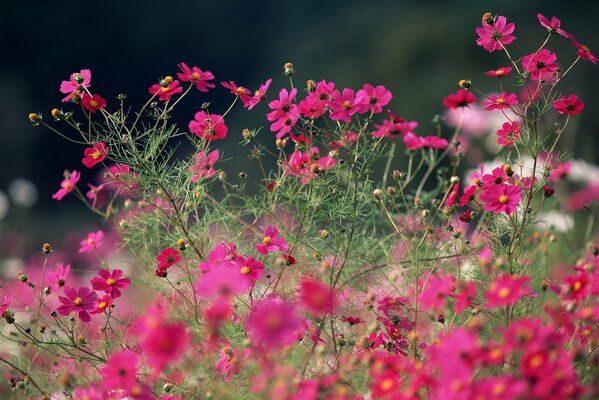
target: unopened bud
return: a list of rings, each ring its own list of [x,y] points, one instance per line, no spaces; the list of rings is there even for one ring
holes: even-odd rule
[[[307,90],[310,92],[314,92],[316,89],[316,82],[315,84],[314,80],[309,80],[306,82]]]
[[[41,114],[35,113],[30,113],[28,116],[29,120],[34,124],[38,124],[42,119],[42,118]]]
[[[544,185],[543,188],[543,192],[545,197],[548,198],[552,196],[555,192],[555,190],[551,187],[547,185]]]
[[[42,246],[42,252],[45,254],[50,254],[52,251],[52,246],[48,243],[44,243]]]
[[[514,175],[514,171],[513,170],[509,164],[504,164],[502,168],[503,168],[504,173],[509,177],[513,176]]]
[[[381,200],[382,196],[382,190],[377,188],[373,192],[373,197],[377,200]]]
[[[471,85],[471,81],[469,80],[463,79],[459,81],[458,84],[462,89],[469,89]]]
[[[492,14],[493,13],[487,12],[483,14],[482,19],[481,17],[482,22],[486,22],[487,24],[492,25],[494,22],[494,18]]]
[[[172,76],[167,76],[163,78],[162,83],[163,86],[167,86],[171,84],[174,80]]]
[[[251,132],[248,128],[244,128],[242,131],[242,137],[249,140],[250,138],[251,140],[252,136]]]
[[[284,73],[286,76],[290,76],[294,74],[295,71],[294,68],[293,64],[288,62],[289,63],[284,64]]]
[[[329,231],[325,229],[321,229],[320,231],[319,229],[319,236],[324,239],[328,237],[329,235]]]
[[[17,276],[18,280],[24,283],[27,282],[28,278],[26,274],[21,271],[19,271],[18,273],[17,271]]]
[[[51,114],[53,118],[58,119],[60,119],[63,115],[62,111],[56,108],[55,108],[51,110]]]

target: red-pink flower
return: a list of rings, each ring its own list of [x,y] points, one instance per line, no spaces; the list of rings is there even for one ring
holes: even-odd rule
[[[439,137],[430,135],[430,136],[423,137],[421,138],[422,142],[422,147],[426,148],[430,148],[443,149],[447,147],[448,143],[446,139],[440,138]]]
[[[100,367],[100,373],[102,374],[103,378],[102,382],[103,386],[109,389],[127,389],[137,384],[137,379],[139,359],[138,354],[130,350],[122,350],[122,351],[112,354],[104,366]]]
[[[297,93],[297,89],[293,89],[289,92],[285,89],[281,89],[278,100],[274,100],[269,103],[269,107],[272,111],[267,114],[267,119],[273,123],[270,130],[273,132],[278,132],[276,136],[278,139],[291,131],[291,129],[295,124],[299,118],[299,111],[297,105],[293,102]]]
[[[297,341],[302,335],[304,328],[303,320],[298,314],[294,305],[278,297],[273,296],[261,301],[255,303],[252,309],[247,326],[247,331],[249,339],[256,343],[261,344],[267,347],[278,347],[290,345]]]
[[[498,69],[485,72],[485,75],[492,77],[498,77],[500,78],[508,75],[511,73],[512,69],[511,67],[503,67]]]
[[[374,124],[374,126],[377,130],[373,133],[373,137],[377,137],[378,138],[383,137],[396,138],[400,136],[405,136],[406,134],[410,134],[414,135],[414,131],[418,126],[418,122],[414,121],[408,121],[402,120],[402,122],[394,122],[385,118],[382,125]]]
[[[572,94],[568,96],[562,96],[557,100],[553,102],[553,107],[559,114],[571,116],[572,115],[580,114],[584,108],[584,103],[578,99],[577,95]]]
[[[208,81],[214,80],[214,75],[209,71],[203,71],[196,66],[189,68],[186,63],[182,62],[178,66],[182,72],[178,72],[177,76],[181,81],[186,82],[193,82],[198,90],[202,92],[208,92],[208,88],[213,88],[216,86]]]
[[[222,116],[217,114],[208,114],[204,111],[200,111],[195,114],[194,119],[189,124],[189,131],[206,140],[224,139],[227,135],[228,129]]]
[[[84,108],[88,110],[92,113],[94,113],[99,110],[105,108],[107,104],[105,99],[100,96],[96,94],[91,96],[87,93],[83,93],[81,103]]]
[[[104,235],[103,231],[100,230],[96,232],[90,232],[85,240],[84,238],[80,243],[81,246],[78,253],[86,253],[90,252],[95,249],[99,248],[101,246]]]
[[[222,86],[230,90],[231,93],[239,97],[241,101],[242,101],[244,105],[248,105],[252,100],[251,94],[250,90],[242,86],[237,86],[233,80],[228,82],[221,82]]]
[[[307,95],[305,99],[301,100],[299,104],[299,109],[303,116],[307,118],[317,118],[324,114],[331,99],[335,85],[333,82],[327,82],[323,80],[316,84],[315,90]]]
[[[113,299],[110,295],[105,295],[104,297],[100,298],[98,298],[98,301],[96,310],[91,312],[91,314],[99,314],[104,313],[104,311],[112,305]]]
[[[169,80],[165,79],[159,84],[155,84],[151,86],[148,90],[150,94],[158,96],[159,100],[163,101],[167,101],[174,95],[183,91],[183,88],[179,86],[179,80]]]
[[[55,271],[51,271],[46,274],[46,281],[53,290],[57,290],[65,286],[67,277],[71,269],[70,263],[65,266],[61,263],[57,263],[56,266]]]
[[[160,254],[156,258],[158,264],[157,268],[160,269],[165,270],[171,267],[182,260],[182,258],[179,254],[179,250],[174,248],[169,247],[162,250]]]
[[[447,96],[443,99],[443,105],[448,108],[453,109],[461,108],[462,107],[466,107],[470,104],[475,103],[477,100],[473,93],[467,90],[461,89],[455,93]]]
[[[217,297],[223,297],[227,298],[239,294],[247,292],[249,288],[253,285],[252,281],[236,274],[232,267],[237,265],[233,263],[222,263],[215,266],[207,272],[201,275],[196,285],[196,291],[202,298]]]
[[[240,256],[237,256],[234,261],[238,268],[240,274],[253,282],[259,280],[262,276],[264,269],[264,265],[252,257],[245,258]]]
[[[56,309],[57,313],[64,316],[74,312],[78,313],[79,319],[84,322],[89,322],[91,318],[89,313],[95,311],[97,307],[98,299],[96,293],[87,287],[82,287],[76,290],[66,285],[64,289],[65,296],[59,296],[59,300],[63,304]]]
[[[515,28],[514,23],[506,24],[506,16],[498,16],[496,20],[491,23],[484,21],[482,23],[482,27],[477,27],[476,32],[479,37],[476,42],[479,45],[489,52],[503,49],[503,46],[511,43],[517,38],[511,34]]]
[[[84,151],[84,156],[85,156],[82,160],[82,162],[86,167],[91,168],[104,160],[109,150],[109,149],[104,142],[100,142],[93,145],[93,147],[86,148]]]
[[[483,209],[497,214],[504,212],[509,215],[515,212],[521,200],[521,189],[519,186],[515,186],[503,184],[496,185],[493,185],[484,189],[480,195],[480,199],[483,203]]]
[[[556,33],[566,38],[573,38],[571,34],[568,33],[561,29],[561,22],[557,17],[552,17],[551,20],[548,19],[540,13],[538,13],[537,16],[539,23],[544,27],[551,33]]]
[[[288,161],[283,163],[282,165],[285,169],[284,175],[300,176],[300,182],[304,184],[308,182],[312,179],[316,177],[316,175],[311,169],[314,162],[310,153],[308,152],[296,151],[290,155]]]
[[[299,296],[301,302],[306,309],[315,315],[318,316],[330,315],[335,311],[337,300],[335,292],[322,282],[312,278],[304,277],[300,283]]]
[[[556,70],[558,66],[555,62],[557,58],[556,54],[546,49],[540,49],[538,52],[526,55],[521,59],[521,64],[524,71],[530,73],[530,80],[538,80],[542,79],[547,80],[551,80],[551,73]]]
[[[2,317],[5,311],[6,312],[7,311],[11,303],[12,299],[12,295],[8,294],[3,296],[2,301],[0,304],[0,317]]]
[[[516,121],[512,122],[505,122],[502,126],[496,133],[498,137],[497,143],[504,147],[509,147],[516,143],[520,137],[522,131],[520,123]]]
[[[284,237],[279,237],[279,231],[276,227],[272,226],[266,226],[264,233],[263,241],[256,246],[256,250],[261,254],[266,255],[273,252],[280,251],[285,251],[289,248]]]
[[[510,108],[510,106],[518,104],[518,98],[516,94],[503,92],[499,96],[495,95],[489,95],[487,100],[482,102],[482,104],[487,106],[486,110],[502,109],[506,108]]]
[[[243,105],[249,110],[252,110],[255,106],[266,99],[266,93],[272,81],[272,79],[268,79],[264,84],[260,86],[258,90],[255,91],[253,96],[248,103]]]
[[[591,51],[589,47],[578,42],[574,39],[572,38],[571,44],[574,46],[579,50],[577,52],[578,56],[585,60],[589,61],[595,64],[599,63],[599,58],[593,53]]]
[[[127,277],[123,277],[123,272],[117,269],[111,271],[107,269],[103,269],[99,271],[99,277],[95,277],[91,279],[92,288],[97,291],[103,291],[109,294],[114,299],[115,299],[121,296],[121,289],[127,288],[131,284],[131,280]]]
[[[362,97],[356,96],[353,89],[345,88],[341,93],[337,90],[333,91],[332,95],[333,99],[329,102],[329,107],[331,110],[330,119],[337,121],[344,121],[348,123],[350,122],[353,115],[357,113],[362,113],[368,110],[368,106],[362,103]]]
[[[201,151],[197,153],[194,159],[195,163],[190,166],[189,170],[192,174],[191,181],[196,184],[200,178],[208,178],[214,175],[215,173],[214,165],[218,160],[220,156],[219,150],[214,150],[207,155]]]
[[[80,180],[80,173],[75,170],[71,172],[65,170],[65,176],[64,174],[65,179],[61,182],[61,188],[51,197],[59,201],[63,199],[68,193],[72,192],[75,188],[76,183]]]
[[[362,103],[366,105],[370,110],[373,114],[382,112],[384,106],[388,104],[392,98],[392,93],[383,86],[379,85],[375,87],[369,84],[365,84],[361,90],[359,90],[356,97],[361,99]]]
[[[81,95],[85,88],[91,87],[90,83],[91,81],[91,71],[88,69],[83,69],[79,72],[75,72],[70,75],[69,81],[62,81],[59,91],[68,95],[62,99],[62,102],[66,102],[72,99],[74,94]]]
[[[486,308],[491,309],[507,305],[511,305],[518,301],[525,295],[530,295],[530,287],[526,286],[531,282],[531,278],[527,276],[516,277],[507,273],[504,273],[495,278],[491,287],[488,291],[485,292]]]
[[[191,335],[186,325],[182,323],[165,321],[163,316],[161,319],[156,319],[154,324],[146,324],[146,328],[140,332],[139,348],[147,358],[148,364],[153,368],[156,373],[162,372],[165,368],[178,362],[185,353],[190,347],[192,339]]]

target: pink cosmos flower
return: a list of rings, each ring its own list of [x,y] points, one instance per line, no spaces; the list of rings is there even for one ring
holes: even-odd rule
[[[246,105],[250,104],[252,101],[251,93],[250,90],[242,86],[237,86],[233,80],[228,82],[221,82],[222,86],[230,90],[231,93],[239,97],[243,104]]]
[[[329,101],[332,99],[333,91],[336,85],[332,82],[327,82],[323,80],[316,84],[315,90],[307,95],[305,99],[301,100],[299,104],[299,109],[303,116],[307,118],[318,118],[326,112]]]
[[[451,296],[455,287],[455,277],[449,273],[445,275],[441,274],[439,275],[428,276],[422,279],[420,283],[421,292],[418,299],[420,307],[424,310],[435,309],[439,310],[443,308],[447,299]]]
[[[92,113],[94,113],[99,110],[105,108],[107,104],[105,99],[100,96],[96,94],[91,96],[87,93],[83,93],[81,103],[84,108],[88,110]]]
[[[288,118],[290,113],[297,114],[296,105],[294,104],[294,100],[297,93],[297,89],[292,89],[289,93],[286,89],[282,89],[279,93],[279,99],[269,102],[268,106],[273,111],[267,114],[267,119],[272,122],[282,118]]]
[[[489,95],[487,100],[482,102],[482,104],[488,106],[484,109],[489,110],[510,108],[510,106],[518,104],[518,98],[516,94],[503,92],[499,96],[495,95]]]
[[[61,188],[51,197],[59,201],[63,199],[66,195],[74,190],[76,185],[80,178],[80,173],[75,170],[71,172],[67,171],[66,170],[64,175],[65,179],[61,183]]]
[[[504,147],[509,147],[513,145],[517,142],[520,137],[522,131],[520,123],[516,121],[512,122],[514,123],[507,122],[503,124],[501,129],[499,129],[496,133],[498,137],[497,143]]]
[[[109,294],[114,299],[121,297],[121,289],[127,288],[131,284],[131,280],[127,277],[123,277],[123,272],[117,269],[111,271],[107,269],[103,269],[99,271],[99,277],[95,277],[91,279],[92,288],[97,291],[103,291]]]
[[[99,248],[101,246],[104,235],[103,231],[100,230],[96,232],[90,232],[86,239],[82,240],[80,243],[81,246],[78,253],[88,253],[95,249]]]
[[[558,66],[555,62],[557,58],[556,54],[546,49],[540,49],[538,52],[526,55],[521,59],[521,64],[524,71],[530,73],[530,80],[538,80],[542,79],[547,80],[551,80],[551,73],[556,70]]]
[[[584,103],[578,99],[577,95],[572,94],[568,96],[562,96],[557,100],[553,102],[553,108],[560,114],[569,116],[572,115],[580,114],[584,108]]]
[[[97,307],[98,298],[95,292],[86,287],[82,287],[76,290],[66,285],[63,290],[66,296],[59,296],[59,299],[62,304],[56,310],[59,315],[65,316],[77,311],[79,319],[83,322],[89,322],[91,319],[89,313],[95,311]]]
[[[448,108],[453,109],[461,108],[462,107],[466,107],[470,104],[476,103],[477,100],[473,93],[467,90],[461,89],[455,93],[447,96],[443,99],[443,105]]]
[[[269,88],[272,81],[272,79],[268,79],[264,84],[260,86],[258,90],[255,91],[253,96],[250,101],[246,104],[243,105],[249,110],[252,110],[255,106],[266,99],[266,94]]]
[[[383,86],[379,85],[375,87],[369,84],[365,84],[361,90],[359,90],[356,97],[361,99],[362,103],[366,105],[372,114],[382,112],[384,106],[390,102],[392,98],[392,93]]]
[[[93,147],[86,148],[84,151],[84,156],[85,156],[82,160],[82,162],[86,167],[91,168],[104,160],[109,150],[109,149],[104,142],[100,142],[93,145]]]
[[[485,21],[482,22],[482,27],[477,27],[476,32],[479,37],[476,42],[479,45],[489,52],[503,49],[502,45],[507,45],[513,42],[517,38],[511,34],[515,28],[514,23],[506,24],[506,16],[498,16],[496,20],[492,24]]]
[[[312,168],[313,160],[311,154],[307,152],[296,151],[290,155],[288,161],[283,163],[282,165],[285,169],[284,175],[300,176],[300,182],[304,184],[308,182],[312,179],[316,177],[316,173],[312,172]]]
[[[430,148],[443,149],[447,147],[448,143],[446,139],[440,138],[436,136],[430,136],[422,137],[422,147],[426,148]]]
[[[248,279],[253,283],[260,279],[262,277],[264,269],[264,265],[252,257],[248,257],[246,258],[239,256],[234,259],[240,274]]]
[[[192,338],[187,326],[183,323],[177,322],[169,322],[159,318],[156,323],[140,333],[139,348],[147,358],[148,364],[153,368],[156,373],[161,373],[166,367],[171,366],[178,362],[191,346]]]
[[[82,387],[76,388],[73,392],[73,400],[105,400],[104,392],[92,384],[85,388],[80,388]]]
[[[573,36],[561,29],[561,22],[557,17],[553,17],[549,20],[539,12],[537,15],[538,22],[551,33],[556,33],[568,39],[573,38]]]
[[[477,287],[476,283],[471,281],[472,282],[461,282],[457,284],[459,291],[454,295],[455,301],[455,310],[456,314],[460,314],[468,308],[476,298]]]
[[[200,111],[195,114],[194,119],[189,124],[189,131],[200,137],[210,141],[217,139],[223,139],[227,136],[228,129],[222,116],[217,114],[208,114],[204,111]]]
[[[336,294],[333,290],[323,283],[312,278],[304,277],[300,283],[299,295],[300,301],[305,308],[316,316],[331,315],[335,310],[337,301]]]
[[[203,71],[196,66],[189,68],[187,64],[182,61],[178,66],[182,72],[178,72],[177,76],[181,81],[186,82],[190,82],[194,83],[197,89],[202,92],[209,92],[208,88],[213,88],[216,86],[208,81],[214,80],[214,75],[209,71]]]
[[[160,254],[156,258],[158,264],[157,268],[165,270],[171,267],[182,260],[182,258],[179,254],[179,250],[174,248],[169,247],[162,250]]]
[[[61,263],[57,263],[54,271],[47,272],[46,277],[46,281],[53,290],[57,290],[65,286],[67,277],[71,269],[70,263],[65,266]]]
[[[247,331],[249,339],[256,343],[269,347],[280,347],[290,345],[297,341],[302,334],[305,327],[302,319],[298,314],[294,305],[286,301],[279,297],[274,296],[255,303],[252,309],[247,325]]]
[[[238,350],[227,346],[222,348],[219,353],[219,358],[216,363],[215,367],[223,378],[224,382],[228,382],[232,376],[238,374],[240,370],[239,360],[241,355],[247,356],[249,353],[249,349],[245,349],[241,352]]]
[[[488,291],[485,292],[486,308],[491,309],[507,305],[511,305],[520,300],[524,296],[530,294],[530,288],[526,286],[533,280],[528,276],[515,277],[507,273],[504,273],[495,278],[491,287]]]
[[[284,237],[279,237],[279,231],[276,227],[272,226],[266,226],[264,233],[264,237],[261,243],[256,246],[256,250],[261,254],[266,255],[273,252],[280,251],[287,251],[289,248]]]
[[[219,297],[227,298],[239,294],[247,292],[252,285],[252,281],[236,274],[229,263],[217,265],[205,273],[201,275],[196,285],[196,291],[202,298]]]
[[[382,125],[374,124],[374,126],[377,130],[373,133],[373,137],[378,137],[376,138],[384,137],[395,138],[409,134],[415,135],[414,131],[418,126],[418,122],[414,121],[408,121],[402,120],[402,122],[394,122],[390,120],[384,119]]]
[[[485,75],[492,77],[498,77],[500,78],[508,75],[511,73],[512,69],[511,67],[503,67],[496,70],[492,70],[485,72]]]
[[[192,174],[191,181],[196,184],[200,178],[208,178],[214,175],[216,171],[213,166],[218,160],[220,156],[219,150],[214,150],[207,155],[201,151],[196,154],[194,159],[195,163],[190,166],[189,170]]]
[[[282,118],[278,119],[271,124],[270,131],[273,132],[277,132],[276,138],[282,138],[286,134],[290,132],[295,125],[299,118],[299,116],[294,112],[288,114],[287,118]]]
[[[12,300],[12,296],[9,294],[3,296],[2,301],[0,304],[0,317],[2,317],[5,311],[7,311],[10,305]]]
[[[408,150],[417,150],[422,148],[424,144],[422,138],[418,136],[411,132],[409,132],[402,136],[404,144]]]
[[[102,374],[103,378],[102,382],[103,386],[109,389],[128,389],[137,384],[137,379],[139,359],[138,354],[131,350],[122,350],[122,351],[112,354],[105,365],[100,368],[100,373]]]
[[[165,79],[161,84],[155,84],[151,86],[148,90],[150,94],[155,95],[162,101],[168,101],[174,95],[183,91],[183,88],[179,86],[179,80],[169,80]]]
[[[513,213],[517,208],[521,200],[521,189],[519,186],[515,186],[502,184],[503,185],[493,185],[483,190],[483,191],[480,195],[480,199],[483,203],[483,209],[498,214],[504,212],[509,215]]]
[[[574,46],[579,50],[577,52],[578,56],[585,60],[589,61],[595,64],[599,63],[599,58],[593,53],[591,51],[589,47],[578,42],[574,39],[572,38],[571,44]]]
[[[329,107],[331,110],[330,119],[337,121],[344,121],[348,123],[350,122],[353,115],[357,113],[362,113],[368,110],[368,106],[363,104],[361,96],[355,96],[354,89],[344,88],[341,94],[338,90],[333,91],[332,95],[333,99],[329,103]]]
[[[480,179],[479,185],[485,190],[490,187],[508,182],[509,178],[506,173],[502,166],[493,169],[491,174],[484,174]]]
[[[98,186],[94,186],[94,185],[88,183],[87,185],[91,189],[86,192],[86,196],[88,199],[93,201],[93,205],[95,205],[99,195],[101,193],[105,186],[105,184],[102,184]]]
[[[112,305],[113,299],[110,295],[106,295],[103,297],[98,299],[97,307],[96,310],[91,312],[91,314],[99,314],[104,313],[104,311]]]
[[[59,91],[68,95],[62,99],[62,102],[66,102],[72,99],[73,95],[81,95],[85,88],[91,87],[90,83],[91,81],[91,71],[88,69],[83,69],[79,72],[75,72],[70,75],[69,81],[62,81]]]

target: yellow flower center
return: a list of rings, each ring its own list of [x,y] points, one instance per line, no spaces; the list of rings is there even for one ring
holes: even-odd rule
[[[244,87],[240,86],[235,89],[237,90],[235,90],[238,95],[244,94],[246,90]]]
[[[347,110],[351,108],[351,102],[347,100],[343,102],[343,108],[345,108]]]
[[[543,363],[543,358],[542,356],[537,354],[538,355],[533,356],[529,361],[529,366],[534,369],[535,369],[542,365]]]
[[[113,286],[116,282],[113,278],[109,278],[106,280],[106,284],[110,286]]]
[[[272,242],[272,238],[270,236],[266,236],[265,238],[264,236],[263,243],[266,245],[270,245]]]
[[[250,270],[251,269],[247,266],[243,266],[240,270],[240,273],[244,275],[249,274]]]
[[[91,159],[92,158],[95,160],[99,159],[101,157],[102,153],[100,150],[96,149],[91,155]]]
[[[502,351],[500,348],[496,348],[491,351],[490,355],[492,359],[497,359],[501,357],[502,355]]]
[[[582,286],[582,282],[578,281],[575,281],[573,285],[573,288],[575,292],[579,291],[580,290]]]
[[[80,297],[76,297],[74,301],[72,302],[77,306],[81,306],[83,302],[82,298]]]
[[[87,243],[90,245],[93,245],[95,242],[95,240],[90,238],[91,239],[87,239]]]
[[[99,303],[98,306],[99,309],[103,309],[107,307],[107,303],[103,301]]]
[[[502,195],[499,197],[499,201],[502,205],[503,204],[507,203],[509,199],[508,196],[504,195]]]
[[[495,100],[496,104],[505,104],[505,99],[501,98],[499,98]]]
[[[509,288],[508,287],[504,287],[499,290],[498,295],[501,298],[505,298],[509,296],[511,292]]]
[[[161,87],[160,90],[162,93],[166,93],[170,91],[171,89],[168,87]]]
[[[265,322],[266,327],[271,330],[275,330],[282,326],[282,321],[279,315],[273,314],[271,314],[266,317]]]
[[[191,75],[191,79],[194,80],[199,80],[201,78],[201,74],[198,72],[193,72]]]
[[[492,391],[494,395],[499,396],[505,393],[506,389],[506,387],[505,383],[501,382],[497,382],[493,387]]]
[[[391,390],[394,386],[394,380],[391,378],[387,378],[381,382],[380,387],[383,391],[387,391]]]
[[[505,72],[504,71],[503,69],[499,69],[495,71],[496,75],[499,76],[503,76]]]
[[[140,386],[136,385],[132,387],[130,392],[132,396],[139,396],[143,393],[143,389]]]
[[[89,103],[92,108],[97,108],[99,104],[97,100],[92,100],[94,99],[90,100],[90,103]]]

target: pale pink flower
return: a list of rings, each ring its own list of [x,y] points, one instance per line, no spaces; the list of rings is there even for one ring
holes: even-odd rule
[[[190,166],[189,170],[192,174],[191,181],[196,184],[200,178],[209,178],[215,174],[214,163],[219,160],[220,155],[219,150],[214,150],[207,155],[201,151],[197,153],[194,159],[195,163]]]
[[[209,71],[203,71],[196,66],[192,67],[193,68],[188,67],[186,63],[182,62],[178,65],[182,72],[178,72],[177,76],[181,81],[186,82],[190,82],[194,83],[197,89],[202,92],[208,92],[208,88],[213,88],[216,86],[208,81],[214,80],[214,75]]]
[[[69,81],[62,81],[59,91],[68,95],[62,99],[62,102],[66,102],[72,99],[73,95],[81,95],[85,89],[91,87],[91,71],[88,69],[83,69],[79,72],[75,72],[70,75]]]
[[[78,253],[86,253],[90,252],[95,249],[99,248],[101,246],[104,235],[103,231],[100,230],[96,232],[90,232],[85,240],[84,238],[80,243],[81,246]]]
[[[61,183],[61,188],[51,197],[59,201],[63,199],[66,195],[74,190],[76,185],[80,178],[80,173],[75,170],[71,172],[65,170],[65,179]]]

